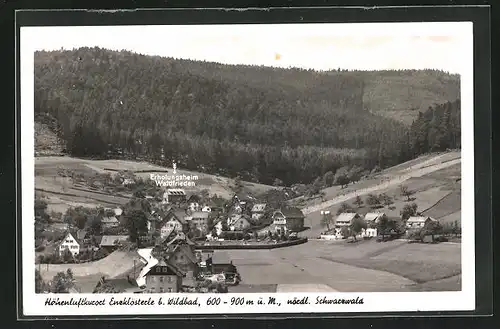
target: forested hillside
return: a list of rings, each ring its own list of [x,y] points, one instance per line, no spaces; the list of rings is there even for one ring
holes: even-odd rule
[[[333,71],[322,73],[309,70],[224,65],[220,64],[140,55],[124,51],[119,52],[96,48],[81,48],[70,51],[37,52],[35,56],[35,110],[37,114],[48,114],[58,121],[58,136],[66,142],[67,152],[75,156],[114,157],[119,154],[129,158],[146,157],[155,162],[169,162],[175,158],[186,169],[210,172],[269,184],[278,178],[289,184],[300,182],[307,183],[328,171],[334,171],[343,166],[358,166],[370,170],[376,166],[383,167],[396,164],[428,150],[440,150],[457,146],[456,131],[460,131],[459,120],[459,102],[451,103],[427,111],[410,127],[394,120],[373,114],[365,101],[367,84],[362,72]],[[445,126],[446,119],[456,126],[442,137],[436,137],[435,128]],[[446,75],[439,71],[424,71],[428,74]],[[405,76],[405,70],[396,74]]]

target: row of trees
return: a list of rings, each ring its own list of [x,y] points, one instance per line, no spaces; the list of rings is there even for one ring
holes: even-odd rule
[[[124,52],[116,52],[98,48],[82,48],[70,51],[37,52],[35,56],[35,112],[52,116],[59,124],[58,132],[67,145],[67,150],[71,155],[101,157],[121,155],[132,158],[146,156],[159,164],[174,160],[187,169],[208,171],[230,176],[240,175],[245,179],[270,184],[278,177],[287,185],[295,183],[309,183],[328,172],[335,173],[340,167],[357,165],[365,169],[390,166],[427,151],[457,147],[459,105],[444,105],[426,114],[410,129],[395,121],[375,115],[363,110],[365,84],[362,75],[349,72],[332,72],[324,73],[296,70],[232,67],[217,64],[159,58]],[[436,129],[450,124],[446,134],[436,134]],[[425,147],[425,141],[433,145]]]
[[[71,288],[75,288],[75,280],[72,272],[70,268],[65,272],[59,272],[55,275],[51,281],[47,282],[44,281],[38,269],[35,269],[35,293],[69,293]]]

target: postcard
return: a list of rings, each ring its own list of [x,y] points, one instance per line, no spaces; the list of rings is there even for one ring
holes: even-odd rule
[[[20,27],[22,223],[22,309],[25,316],[97,316],[211,314],[281,314],[436,311],[463,311],[475,308],[474,185],[474,173],[473,22],[339,23],[172,25],[28,26]]]

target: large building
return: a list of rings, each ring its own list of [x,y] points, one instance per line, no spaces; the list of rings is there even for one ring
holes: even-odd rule
[[[289,207],[287,208],[283,208],[274,212],[273,215],[273,224],[275,227],[276,233],[280,234],[282,233],[301,232],[304,228],[304,222],[305,216],[299,208],[293,207]]]
[[[161,260],[147,272],[145,276],[145,281],[146,285],[145,289],[145,293],[169,293],[180,292],[182,289],[182,280],[185,275],[181,270],[174,265],[164,261],[165,260]]]
[[[186,202],[187,198],[186,192],[182,189],[167,189],[167,190],[164,194],[163,199],[163,203],[172,203],[170,204],[181,203]]]

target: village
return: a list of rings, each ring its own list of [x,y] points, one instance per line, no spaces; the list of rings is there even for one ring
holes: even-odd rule
[[[91,283],[92,289],[87,288],[85,292],[110,293],[229,292],[244,280],[226,249],[269,249],[277,247],[283,248],[308,242],[304,213],[301,209],[283,202],[267,202],[238,189],[230,200],[197,192],[190,193],[180,188],[165,189],[150,186],[135,193],[129,203],[123,207],[97,209],[93,216],[81,209],[69,209],[65,217],[65,234],[52,243],[57,246],[52,254],[40,252],[37,258],[38,268],[66,264],[69,271],[57,273],[53,280],[41,279],[37,274],[37,292],[82,292],[82,289],[74,288],[72,266],[103,260],[117,250],[134,251],[140,255],[140,260],[134,262],[130,269],[114,277],[103,276]],[[355,205],[364,202],[358,196],[352,206],[344,202],[335,215],[329,211],[321,211],[321,224],[325,229],[316,239],[352,243],[363,240],[372,239],[381,242],[404,238],[415,241],[435,243],[446,241],[445,235],[459,232],[452,226],[442,227],[437,220],[429,216],[421,216],[411,204],[406,205],[399,218],[388,216],[375,205],[370,212],[357,213]],[[135,179],[129,175],[122,177],[120,181],[123,186],[135,186]],[[377,196],[370,194],[365,202],[370,204]],[[377,204],[383,205],[384,195],[381,195]],[[38,211],[38,218],[49,216]],[[37,251],[45,249],[38,244]],[[405,195],[403,186],[400,192]]]

